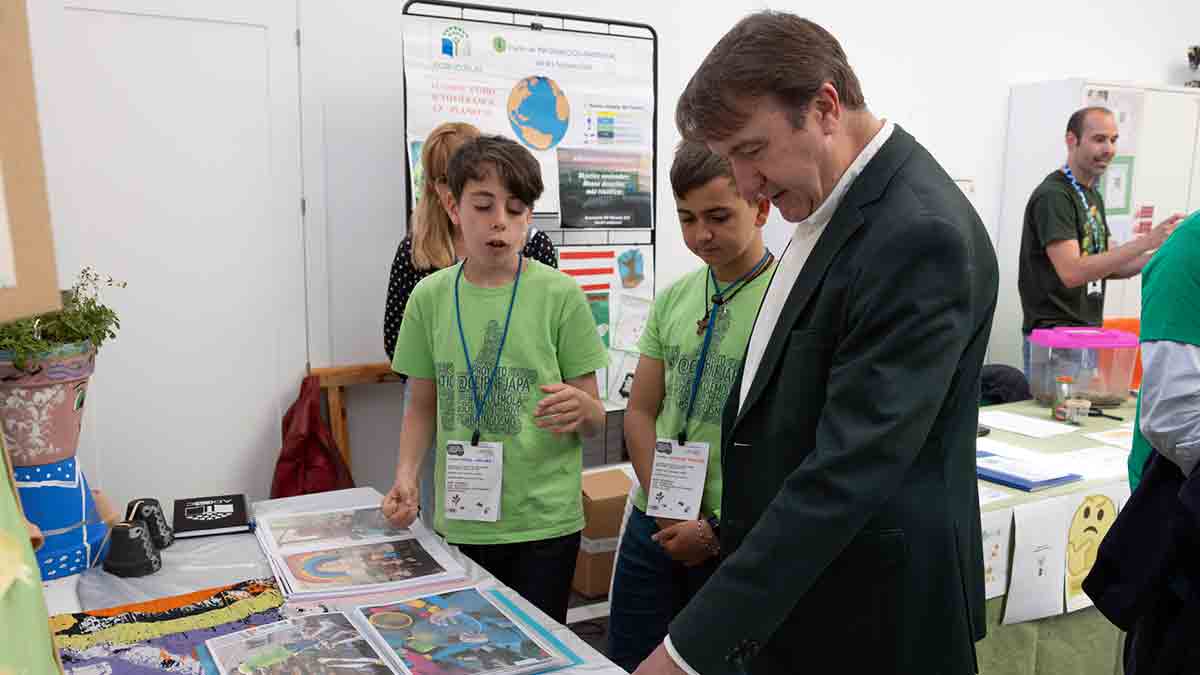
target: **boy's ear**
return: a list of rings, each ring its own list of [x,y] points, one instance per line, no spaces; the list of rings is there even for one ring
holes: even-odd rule
[[[454,225],[461,227],[458,204],[451,192],[447,191],[440,196],[443,207]]]
[[[765,197],[759,197],[756,204],[756,214],[755,225],[760,228],[764,226],[768,218],[770,211],[770,201]]]

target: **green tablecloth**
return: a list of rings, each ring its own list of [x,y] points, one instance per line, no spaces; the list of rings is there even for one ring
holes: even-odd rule
[[[1122,672],[1121,661],[1123,634],[1094,608],[1039,620],[1006,626],[1001,624],[1005,598],[1000,596],[987,602],[987,637],[976,645],[981,675],[1118,675]],[[1120,421],[1091,417],[1077,433],[1045,439],[1037,439],[994,429],[988,438],[1028,449],[1051,453],[1064,452],[1104,445],[1083,435],[1107,430],[1133,421],[1135,408],[1134,401],[1130,400],[1121,408],[1105,411],[1124,419]],[[980,484],[1011,493],[1011,498],[991,503],[984,507],[985,513],[1047,498],[1086,490],[1096,486],[1111,484],[1112,479],[1081,482],[1033,494],[984,482]],[[1049,420],[1049,410],[1031,401],[983,408],[1028,415]]]

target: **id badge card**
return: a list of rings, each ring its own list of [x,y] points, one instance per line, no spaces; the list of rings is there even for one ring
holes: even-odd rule
[[[709,444],[700,442],[690,442],[681,446],[676,440],[661,438],[656,440],[650,484],[647,490],[647,516],[674,519],[689,520],[698,518],[704,490],[709,456]]]
[[[452,440],[447,442],[445,449],[444,509],[446,518],[454,520],[465,520],[487,522],[497,522],[500,516],[503,452],[502,443],[481,441],[477,446],[465,441]]]
[[[1098,280],[1096,281],[1092,281],[1087,284],[1087,292],[1090,297],[1095,298],[1100,298],[1103,294],[1103,282]]]

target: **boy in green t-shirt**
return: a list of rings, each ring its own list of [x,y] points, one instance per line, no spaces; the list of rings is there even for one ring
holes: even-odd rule
[[[710,152],[703,143],[685,142],[678,147],[670,174],[685,245],[708,265],[683,277],[657,296],[638,346],[641,353],[625,418],[625,438],[640,486],[650,486],[655,449],[687,443],[708,459],[697,521],[648,517],[647,491],[639,486],[633,493],[634,505],[618,553],[610,601],[609,658],[631,673],[666,636],[669,623],[714,571],[718,560],[717,528],[721,502],[721,423],[724,406],[741,365],[757,312],[774,270],[774,258],[765,247],[761,232],[771,207],[765,198],[753,204],[739,197],[729,162]],[[664,501],[663,490],[653,489],[655,501]]]
[[[452,199],[448,213],[464,235],[465,260],[422,279],[411,294],[400,329],[392,367],[407,376],[413,395],[404,415],[396,480],[383,503],[383,511],[394,524],[407,527],[418,515],[420,466],[436,430],[435,479],[442,488],[434,520],[435,529],[500,580],[559,622],[564,622],[582,527],[580,434],[591,435],[603,428],[605,411],[598,397],[595,372],[607,364],[607,355],[580,286],[567,275],[521,255],[534,204],[543,190],[539,165],[529,151],[509,139],[485,136],[466,142],[449,161],[448,178]]]

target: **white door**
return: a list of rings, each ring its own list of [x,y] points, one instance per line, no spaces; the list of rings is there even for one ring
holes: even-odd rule
[[[38,0],[29,2],[43,136],[61,282],[67,283],[86,265],[129,282],[105,296],[120,314],[121,332],[100,353],[87,404],[79,457],[93,485],[108,490],[119,504],[138,495],[170,500],[178,497],[243,492],[256,499],[267,495],[280,444],[280,421],[306,369],[306,336],[295,0],[140,0]]]
[[[1175,212],[1186,212],[1195,150],[1193,141],[1200,111],[1197,105],[1200,96],[1179,92],[1146,90],[1143,117],[1139,130],[1133,169],[1133,186],[1132,206],[1153,205],[1155,224]],[[1110,282],[1105,311],[1106,316],[1139,317],[1141,305],[1141,281],[1139,276],[1124,281]],[[1111,210],[1112,204],[1106,198],[1106,204]]]

